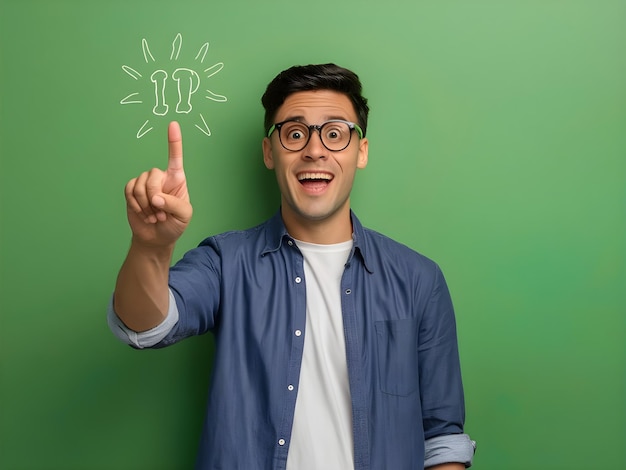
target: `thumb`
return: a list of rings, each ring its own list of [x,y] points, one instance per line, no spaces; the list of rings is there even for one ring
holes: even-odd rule
[[[154,208],[158,210],[173,216],[184,223],[188,223],[191,219],[193,210],[190,202],[186,199],[182,199],[175,196],[164,193],[161,193],[154,196],[151,201]]]

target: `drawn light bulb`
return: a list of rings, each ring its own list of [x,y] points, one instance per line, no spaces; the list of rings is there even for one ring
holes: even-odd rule
[[[202,65],[205,59],[209,46],[208,42],[203,44],[194,59],[202,72],[203,78],[193,68],[178,67],[170,74],[163,68],[159,68],[153,71],[150,76],[154,92],[154,104],[151,111],[155,116],[166,116],[170,110],[167,98],[166,88],[175,81],[178,96],[178,101],[174,111],[179,114],[190,114],[194,107],[192,100],[200,88],[203,79],[208,79],[221,71],[225,65],[220,61],[202,71]],[[170,62],[178,61],[182,45],[182,36],[179,32],[173,41]],[[142,41],[142,50],[146,64],[157,63],[151,52],[145,37]],[[128,95],[119,102],[123,105],[143,103],[139,92],[135,92]],[[135,69],[124,64],[121,69],[136,81],[143,79],[143,75]],[[211,136],[211,132],[202,113],[198,113],[201,122],[194,126],[207,136]],[[227,102],[227,97],[215,93],[207,89],[205,95],[206,99],[217,102]],[[141,138],[154,128],[149,125],[151,120],[147,119],[137,133],[137,138]]]

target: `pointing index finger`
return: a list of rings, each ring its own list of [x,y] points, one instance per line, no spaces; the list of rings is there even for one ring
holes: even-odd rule
[[[169,147],[168,172],[177,173],[175,172],[183,171],[183,159],[182,136],[179,124],[174,121],[169,124],[168,131],[168,143]]]

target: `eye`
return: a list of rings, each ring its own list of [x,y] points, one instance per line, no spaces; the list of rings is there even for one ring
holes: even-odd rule
[[[349,134],[349,130],[348,126],[342,123],[328,123],[324,129],[324,137],[327,141],[331,142],[342,141]]]
[[[289,133],[288,138],[291,140],[298,140],[302,138],[303,137],[301,131],[297,130],[294,130]]]
[[[283,137],[288,141],[292,142],[301,140],[306,139],[307,135],[308,129],[304,124],[297,122],[288,122],[283,125],[281,130]]]

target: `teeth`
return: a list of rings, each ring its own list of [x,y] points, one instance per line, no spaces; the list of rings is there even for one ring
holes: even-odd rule
[[[311,172],[309,173],[302,173],[298,175],[298,180],[301,181],[307,179],[311,179],[326,180],[330,181],[332,178],[331,174],[325,173],[315,173]]]

